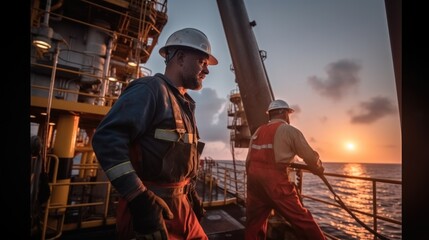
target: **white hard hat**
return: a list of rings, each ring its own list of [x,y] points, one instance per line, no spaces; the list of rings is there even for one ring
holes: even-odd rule
[[[277,109],[287,109],[288,111],[288,113],[290,113],[294,112],[294,109],[290,108],[288,104],[285,101],[281,100],[275,100],[271,102],[268,108],[266,113],[268,114],[269,111]]]
[[[180,46],[189,47],[203,52],[209,55],[209,59],[208,64],[211,65],[216,65],[218,62],[216,58],[211,54],[211,46],[206,35],[199,30],[192,28],[184,28],[173,33],[167,40],[165,45],[160,48],[159,52],[162,57],[166,58],[166,49],[171,46]]]

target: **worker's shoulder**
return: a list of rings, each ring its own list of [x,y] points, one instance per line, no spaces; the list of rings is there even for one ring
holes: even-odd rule
[[[160,81],[156,77],[152,76],[143,76],[145,77],[138,78],[134,80],[133,80],[129,83],[128,87],[138,86],[145,85],[160,85]]]
[[[285,123],[284,124],[280,124],[279,129],[282,129],[280,130],[285,131],[297,133],[301,133],[301,131],[296,127],[292,125]]]
[[[148,91],[155,93],[160,91],[165,92],[165,90],[161,90],[166,88],[166,84],[163,83],[162,79],[159,78],[154,76],[146,76],[134,80],[129,83],[126,88],[124,92],[131,92],[131,91],[135,92]]]

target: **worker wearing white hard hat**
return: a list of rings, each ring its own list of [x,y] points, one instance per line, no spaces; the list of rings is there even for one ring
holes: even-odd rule
[[[189,88],[196,91],[202,88],[202,83],[209,73],[208,66],[218,64],[217,59],[211,54],[211,46],[205,34],[198,29],[186,28],[174,32],[160,50],[160,55],[165,58],[166,65],[164,73],[157,73],[153,76],[146,76],[132,81],[127,86],[95,131],[92,142],[93,149],[100,164],[113,186],[121,196],[118,203],[116,220],[117,238],[122,240],[137,239],[193,239],[208,240],[207,236],[199,222],[204,214],[202,203],[195,188],[200,157],[204,144],[200,141],[195,116],[196,103],[187,92]]]
[[[192,28],[185,28],[180,30],[173,33],[167,40],[165,45],[160,48],[159,52],[161,56],[165,58],[167,63],[171,59],[177,49],[182,48],[189,48],[197,50],[207,54],[209,56],[208,65],[217,65],[218,61],[211,53],[211,45],[207,37],[204,33],[199,30]]]
[[[290,124],[289,115],[295,111],[283,100],[274,100],[269,105],[266,112],[269,116],[269,122],[259,127],[251,137],[249,150],[246,160],[247,186],[246,213],[246,220],[247,224],[245,232],[245,239],[250,240],[265,239],[267,234],[267,223],[269,215],[272,211],[286,219],[294,229],[298,239],[322,240],[326,239],[320,228],[314,220],[308,209],[304,208],[299,199],[297,192],[293,183],[289,181],[287,166],[294,161],[297,155],[301,158],[314,170],[313,174],[323,174],[324,169],[319,158],[319,154],[311,148],[301,131]]]

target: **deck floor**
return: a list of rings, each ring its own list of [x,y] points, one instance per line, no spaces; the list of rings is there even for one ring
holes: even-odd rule
[[[228,205],[213,207],[206,209],[206,214],[202,220],[201,224],[208,236],[210,240],[235,239],[244,239],[245,220],[244,216],[245,213],[243,208],[236,204],[228,204]]]

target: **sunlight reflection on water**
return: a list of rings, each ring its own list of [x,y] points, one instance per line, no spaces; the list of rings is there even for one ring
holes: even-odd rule
[[[310,199],[304,199],[304,206],[309,209],[315,219],[319,224],[323,231],[343,240],[373,240],[372,234],[362,226],[343,209],[338,207],[316,202]],[[359,210],[372,215],[373,207],[372,199],[373,193],[373,187],[372,182],[359,179],[349,178],[345,179],[331,176],[325,176],[328,180],[335,192],[341,199],[348,208]],[[402,176],[400,164],[370,164],[348,163],[324,163],[325,173],[329,173],[359,177],[384,179],[401,180]],[[394,219],[398,221],[402,220],[402,185],[377,182],[376,186],[377,188],[377,214],[380,216]],[[337,204],[332,193],[320,178],[310,173],[305,173],[303,179],[302,194],[314,197],[333,204]],[[397,224],[391,223],[378,219],[377,224],[378,232],[393,240],[398,240],[402,239],[402,226]],[[373,227],[373,221],[372,217],[355,212],[354,213],[359,219],[371,228]],[[246,188],[244,184],[239,186],[240,189]]]
[[[304,199],[304,204],[312,213],[314,217],[323,230],[336,236],[342,239],[351,239],[368,240],[373,239],[372,234],[359,224],[344,210],[335,206],[325,205],[308,199]],[[335,192],[341,199],[348,208],[358,210],[369,214],[373,213],[373,186],[371,181],[356,179],[348,179],[326,176],[328,180]],[[400,165],[379,164],[339,163],[325,163],[325,173],[329,173],[342,174],[352,176],[372,178],[395,179],[400,181],[401,175],[398,176]],[[402,206],[401,185],[382,183],[377,183],[377,214],[384,217],[388,217],[400,221],[402,217],[401,206]],[[325,184],[318,177],[312,174],[305,174],[303,184],[303,193],[315,197],[325,199],[330,202],[335,203],[334,196],[325,185],[323,188],[319,183]],[[378,219],[378,231],[391,239],[402,239],[401,234],[401,226],[387,222]],[[373,217],[355,212],[353,213],[365,224],[372,228],[373,226]]]

